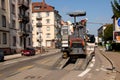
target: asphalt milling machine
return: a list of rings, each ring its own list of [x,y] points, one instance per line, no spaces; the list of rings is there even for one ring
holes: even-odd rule
[[[78,23],[74,22],[73,32],[71,32],[69,24],[65,25],[63,25],[61,30],[62,38],[62,47],[61,45],[62,49],[61,47],[62,56],[57,62],[56,64],[56,68],[62,69],[66,67],[66,66],[70,64],[74,64],[75,66],[74,68],[75,70],[78,69],[76,70],[80,69],[84,70],[87,66],[92,58],[92,57],[95,52],[94,52],[95,50],[92,51],[91,54],[88,55],[87,52],[87,42],[89,43],[91,43],[89,42],[94,43],[95,41],[95,39],[93,35],[92,34],[92,38],[91,39],[90,33],[88,36],[86,33],[86,20],[82,20]],[[75,15],[80,13],[74,13]],[[92,40],[92,42],[90,41]],[[75,17],[76,19],[76,16]],[[94,47],[93,48],[94,50]]]

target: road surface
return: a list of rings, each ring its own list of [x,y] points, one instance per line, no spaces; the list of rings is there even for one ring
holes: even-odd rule
[[[81,59],[71,63],[67,64],[64,68],[60,69],[61,68],[56,68],[55,64],[59,61],[62,55],[63,54],[59,52],[59,53],[52,54],[41,56],[42,55],[38,55],[27,57],[23,57],[16,59],[11,60],[0,63],[0,80],[115,80],[116,73],[110,70],[111,69],[111,65],[109,61],[99,52],[101,52],[100,50],[96,48],[95,51],[95,57],[92,58],[91,62],[90,62],[85,70],[79,69],[74,69],[76,65],[76,63],[78,61],[78,63],[79,63],[86,60]]]

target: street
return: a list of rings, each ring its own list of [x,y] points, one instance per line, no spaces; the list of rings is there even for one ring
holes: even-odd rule
[[[85,70],[77,69],[79,70],[74,69],[75,67],[75,63],[71,63],[66,66],[62,68],[61,69],[56,67],[55,65],[59,60],[62,54],[63,53],[58,52],[47,55],[42,55],[44,56],[38,55],[40,54],[34,56],[28,57],[23,57],[7,61],[0,63],[0,79],[3,80],[115,80],[116,76],[116,72],[109,69],[113,68],[112,67],[110,63],[100,52],[99,48],[96,48],[95,55],[89,63],[86,69]],[[82,59],[80,59],[80,61],[85,61]]]

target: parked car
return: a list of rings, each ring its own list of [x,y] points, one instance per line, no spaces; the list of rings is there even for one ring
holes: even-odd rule
[[[27,48],[23,50],[21,50],[21,55],[24,56],[30,56],[35,55],[35,49],[33,48]]]
[[[0,50],[0,62],[4,61],[4,51],[2,50]]]

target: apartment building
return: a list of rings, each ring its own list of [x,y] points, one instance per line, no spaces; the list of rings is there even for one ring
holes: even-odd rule
[[[105,30],[107,26],[106,25],[102,25],[98,30],[98,43],[100,43],[104,42],[104,38],[103,40],[104,34],[104,30]]]
[[[10,9],[10,40],[9,38],[10,42],[11,53],[19,52],[20,50],[25,48],[28,47],[32,47],[32,33],[31,18],[31,0],[9,0],[10,2],[9,1]]]
[[[31,7],[32,3],[31,0],[0,0],[0,50],[4,50],[4,53],[7,54],[11,54],[17,52],[18,52],[22,49],[28,47],[32,47],[32,30],[31,19],[32,5]]]
[[[10,20],[8,19],[10,19],[9,12],[9,0],[0,0],[0,50],[4,50],[4,53],[8,53],[10,50],[10,43],[9,39],[10,33],[9,24]]]
[[[33,46],[36,47],[42,47],[40,46],[49,47],[55,47],[57,44],[61,39],[61,25],[60,20],[61,22],[61,17],[58,11],[56,10],[55,9],[53,6],[49,5],[44,1],[46,0],[41,1],[43,2],[33,2],[32,5],[32,18],[33,34]]]

